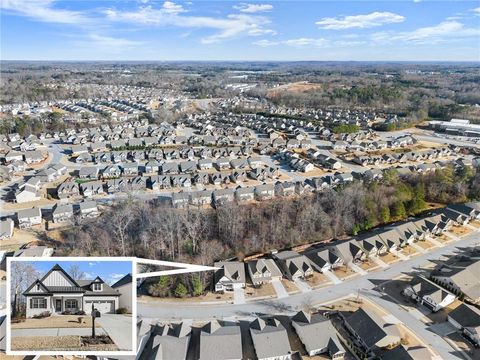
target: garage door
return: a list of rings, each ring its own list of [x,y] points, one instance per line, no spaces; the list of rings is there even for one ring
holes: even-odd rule
[[[90,310],[92,302],[94,303],[94,307],[99,311],[102,313],[114,313],[114,301],[101,301],[97,300],[99,301],[86,301],[86,308]]]

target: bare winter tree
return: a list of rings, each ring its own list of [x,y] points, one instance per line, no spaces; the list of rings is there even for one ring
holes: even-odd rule
[[[21,312],[22,307],[23,309],[24,302],[21,295],[27,288],[30,285],[39,277],[39,274],[31,262],[22,262],[16,261],[11,263],[11,294],[13,295],[12,306],[12,317],[17,317]]]
[[[72,264],[68,269],[68,271],[67,271],[72,278],[76,280],[80,280],[85,279],[86,275],[84,271],[82,270],[78,264]]]

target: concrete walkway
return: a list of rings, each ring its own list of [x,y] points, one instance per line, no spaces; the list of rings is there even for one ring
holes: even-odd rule
[[[351,262],[346,265],[352,269],[352,270],[361,275],[367,275],[367,271],[363,269],[357,265],[352,262]]]
[[[391,253],[398,257],[399,259],[404,260],[408,260],[409,258],[409,256],[405,255],[399,251],[395,250],[391,250]]]
[[[341,281],[332,271],[326,271],[322,273],[334,284],[338,284],[342,283],[342,279]]]
[[[102,314],[102,316],[96,320],[103,328],[120,350],[130,351],[133,349],[132,336],[132,322],[133,320],[131,316],[116,314]]]
[[[414,249],[423,254],[425,254],[427,251],[423,248],[417,244],[412,242],[411,244],[410,242],[410,247],[411,245]]]
[[[308,283],[304,280],[300,278],[298,278],[294,280],[295,285],[299,288],[302,293],[310,292],[312,289]]]
[[[444,233],[445,236],[455,241],[460,241],[461,239],[455,235],[454,235],[450,233]]]
[[[67,336],[71,335],[78,336],[91,336],[91,328],[42,328],[40,329],[12,329],[11,332],[12,337],[23,337],[46,336]],[[104,335],[107,333],[101,328],[95,328],[96,335]]]
[[[436,246],[438,247],[442,247],[445,245],[440,242],[430,237],[426,237],[425,240],[425,241],[429,241],[430,242]]]
[[[277,295],[277,298],[284,298],[289,296],[281,281],[281,280],[276,279],[272,281],[272,284]]]
[[[234,291],[234,304],[245,304],[245,296],[244,289],[242,288],[235,288]]]
[[[384,269],[389,267],[389,265],[382,261],[379,257],[375,256],[371,256],[369,259],[376,263],[378,265],[382,268],[384,268]]]

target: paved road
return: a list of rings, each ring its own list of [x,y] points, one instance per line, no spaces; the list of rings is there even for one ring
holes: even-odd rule
[[[434,260],[446,255],[452,254],[460,247],[479,245],[479,232],[476,231],[458,241],[439,248],[433,249],[427,253],[418,255],[406,260],[395,263],[387,268],[355,277],[330,287],[292,295],[281,299],[271,300],[255,301],[240,305],[227,304],[223,305],[201,305],[171,304],[161,306],[160,303],[150,302],[146,303],[138,302],[137,307],[138,315],[147,319],[168,320],[176,320],[185,318],[199,320],[218,318],[249,318],[261,314],[287,314],[291,315],[306,305],[312,305],[332,302],[337,299],[357,293],[368,298],[383,308],[403,323],[423,341],[427,344],[443,359],[462,359],[461,355],[454,349],[440,336],[431,331],[419,318],[410,312],[406,311],[388,297],[381,293],[381,284],[404,273],[409,273],[422,266],[429,260]]]
[[[431,249],[428,253],[416,255],[407,260],[394,263],[390,267],[348,279],[339,284],[325,288],[315,289],[307,293],[297,293],[281,299],[270,300],[250,301],[243,305],[221,304],[210,305],[206,304],[201,305],[180,303],[169,303],[167,307],[164,302],[138,302],[137,310],[139,315],[146,318],[152,318],[164,320],[181,319],[185,318],[198,320],[213,318],[253,316],[257,313],[292,313],[304,306],[306,300],[313,304],[321,304],[364,290],[371,290],[383,281],[388,281],[403,273],[408,273],[424,264],[429,260],[439,259],[442,255],[453,254],[459,246],[469,246],[480,243],[479,234],[475,232],[470,234],[459,241],[448,244],[444,247]]]

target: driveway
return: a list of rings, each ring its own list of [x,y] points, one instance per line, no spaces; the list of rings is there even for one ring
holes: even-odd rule
[[[296,278],[294,281],[295,285],[299,288],[302,293],[310,292],[312,289],[308,283],[303,279],[299,278]]]
[[[118,347],[121,350],[130,351],[133,349],[132,338],[132,317],[130,316],[115,314],[102,314],[101,317],[96,319],[96,320],[110,337]]]
[[[245,304],[245,296],[244,289],[242,288],[235,288],[234,291],[234,304]]]
[[[282,280],[276,279],[274,280],[272,280],[272,284],[277,295],[277,298],[281,298],[288,297],[288,293],[284,287],[281,281]]]

